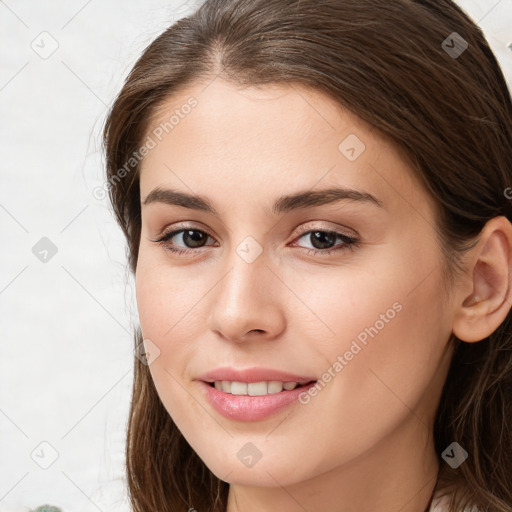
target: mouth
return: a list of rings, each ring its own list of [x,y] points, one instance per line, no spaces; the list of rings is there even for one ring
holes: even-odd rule
[[[307,393],[310,388],[316,384],[317,380],[310,380],[306,382],[288,381],[260,381],[251,383],[238,381],[200,381],[206,400],[215,411],[228,419],[240,422],[255,422],[265,420],[279,413],[289,407],[302,407],[300,398],[303,393]]]
[[[241,396],[262,396],[276,394],[297,389],[298,388],[305,388],[317,382],[316,380],[311,380],[303,382],[289,381],[269,381],[249,382],[217,380],[215,381],[202,381],[206,384],[215,389],[224,393]]]
[[[237,421],[247,422],[263,420],[278,414],[288,407],[298,407],[302,402],[300,397],[319,381],[312,375],[292,373],[286,370],[264,367],[251,367],[242,369],[230,367],[222,367],[210,371],[196,378],[200,384],[206,400],[215,411],[227,418]]]

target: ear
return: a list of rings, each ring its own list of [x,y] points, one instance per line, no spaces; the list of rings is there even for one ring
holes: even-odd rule
[[[489,220],[481,231],[478,242],[470,251],[468,256],[470,263],[466,277],[467,281],[464,287],[466,291],[459,300],[459,305],[455,311],[453,323],[453,332],[461,341],[472,342],[479,341],[487,337],[495,331],[504,320],[512,307],[511,275],[512,271],[512,225],[506,217],[500,216]],[[468,288],[472,292],[467,294]]]

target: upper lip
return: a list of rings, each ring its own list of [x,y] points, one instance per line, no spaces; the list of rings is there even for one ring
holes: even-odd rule
[[[223,381],[232,381],[250,383],[265,381],[296,382],[300,384],[305,384],[313,381],[317,381],[315,377],[294,374],[276,369],[260,367],[255,367],[244,369],[237,369],[230,367],[223,367],[212,370],[202,375],[198,379],[206,382]]]

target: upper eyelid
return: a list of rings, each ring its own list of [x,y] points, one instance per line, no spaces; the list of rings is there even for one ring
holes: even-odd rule
[[[311,226],[310,224],[315,221],[310,221],[299,226],[300,228],[298,233],[296,233],[292,241],[294,241],[299,238],[314,231],[318,231],[330,233],[350,239],[354,241],[360,241],[360,237],[358,233],[352,234],[346,232],[340,228],[331,228],[319,226]],[[203,228],[186,224],[182,226],[179,225],[169,229],[165,229],[151,241],[156,242],[165,238],[170,239],[187,230],[204,232],[207,236],[211,238],[217,243],[216,237],[207,230]]]
[[[298,230],[298,234],[303,234],[312,231],[335,232],[333,233],[341,234],[349,238],[359,238],[360,236],[358,232],[352,228],[348,229],[348,228],[329,226],[315,225],[316,222],[326,222],[319,220],[312,220],[299,224],[293,228],[293,232]],[[208,229],[201,226],[197,226],[193,224],[188,224],[187,221],[183,221],[183,224],[179,223],[172,227],[163,229],[156,237],[160,238],[172,233],[176,234],[179,232],[186,230],[195,230],[204,232],[213,238],[217,238]],[[229,230],[230,234],[233,230]]]
[[[302,224],[295,228],[294,227],[294,231],[298,229],[300,235],[307,233],[311,231],[315,231],[330,232],[343,235],[349,238],[359,238],[359,234],[355,230],[339,227],[328,227],[315,225],[311,225],[316,221],[309,221],[308,223]],[[349,232],[352,231],[352,233]]]

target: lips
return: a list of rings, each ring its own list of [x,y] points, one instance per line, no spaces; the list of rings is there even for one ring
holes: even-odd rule
[[[264,368],[251,368],[243,370],[238,370],[231,368],[220,368],[202,375],[199,379],[205,397],[212,407],[220,414],[232,420],[247,422],[263,420],[279,412],[287,407],[299,404],[298,396],[318,381],[312,376],[299,375],[274,369]]]

